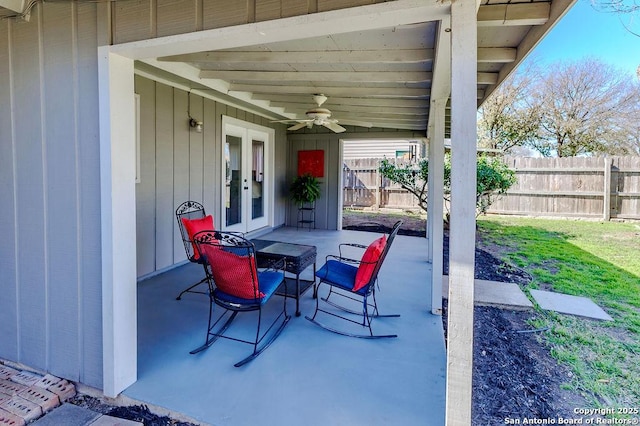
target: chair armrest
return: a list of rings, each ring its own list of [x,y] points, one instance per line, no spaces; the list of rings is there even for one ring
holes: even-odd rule
[[[337,261],[349,263],[358,264],[360,263],[360,260],[358,260],[341,256],[335,255],[327,255],[325,260],[328,262],[331,259],[337,260]]]
[[[354,243],[342,243],[340,244],[339,245],[339,253],[342,258],[343,254],[343,249],[350,247],[355,249],[359,249],[366,250],[367,246],[365,245]]]

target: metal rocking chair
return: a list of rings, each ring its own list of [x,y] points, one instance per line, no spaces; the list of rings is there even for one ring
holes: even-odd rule
[[[198,286],[207,282],[207,269],[203,258],[200,257],[196,249],[195,244],[192,240],[192,236],[196,233],[192,232],[190,236],[185,224],[185,220],[203,220],[207,218],[204,207],[200,203],[193,201],[186,201],[179,205],[175,213],[185,250],[186,256],[190,262],[203,265],[205,273],[205,277],[196,283],[183,290],[176,298],[176,300],[181,300],[182,295],[187,292],[207,295],[209,292],[193,290]],[[204,226],[208,229],[213,229],[212,219],[211,226]],[[199,231],[205,229],[199,229]]]
[[[312,317],[305,317],[311,322],[329,331],[346,336],[371,339],[378,338],[394,338],[398,335],[374,335],[371,324],[373,318],[394,317],[399,317],[399,314],[385,315],[380,314],[378,308],[375,295],[378,273],[393,241],[403,221],[398,221],[394,225],[388,236],[384,235],[373,242],[367,247],[359,244],[339,244],[339,256],[331,255],[326,256],[326,263],[317,271],[316,275],[320,281],[316,290],[320,289],[323,283],[329,287],[327,296],[322,298],[316,296],[316,309]],[[356,334],[330,327],[317,321],[316,317],[319,312],[368,328],[368,334]],[[343,256],[343,250],[346,246],[365,250],[361,260],[357,260]],[[346,307],[343,303],[358,304],[362,305],[360,311]],[[329,310],[321,305],[321,300],[325,304],[337,309]],[[358,315],[362,318],[356,321],[354,315]],[[335,299],[341,300],[343,304],[336,303]]]
[[[251,361],[261,353],[277,338],[291,318],[286,311],[286,297],[283,297],[283,309],[275,318],[269,327],[261,334],[263,307],[275,293],[278,287],[284,283],[286,293],[286,284],[284,273],[285,264],[284,259],[266,270],[258,271],[254,245],[239,233],[215,231],[202,231],[194,236],[197,248],[209,267],[208,278],[210,304],[208,325],[205,343],[189,353],[194,354],[207,348],[219,338],[224,338],[253,345],[253,352],[247,357],[233,365],[239,367]],[[225,333],[239,312],[258,311],[255,339],[247,340],[226,335]],[[214,321],[213,314],[214,304],[225,309]],[[278,328],[273,333],[268,332],[283,318]]]

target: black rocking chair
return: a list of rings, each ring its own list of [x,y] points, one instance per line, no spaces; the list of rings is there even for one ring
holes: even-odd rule
[[[239,367],[253,360],[261,353],[277,338],[291,318],[286,311],[286,297],[283,297],[283,309],[275,318],[269,327],[261,334],[263,307],[272,297],[280,285],[284,283],[286,293],[286,284],[284,273],[285,264],[284,259],[268,269],[258,271],[254,245],[240,234],[235,232],[203,231],[194,236],[197,248],[206,261],[206,265],[209,269],[208,277],[210,304],[208,325],[205,343],[189,353],[194,354],[207,348],[219,338],[224,338],[253,345],[253,352],[247,357],[233,365]],[[224,334],[239,312],[258,311],[255,339],[247,340],[229,336]],[[225,309],[215,321],[213,315],[214,304]],[[279,322],[279,326],[275,331],[268,333]]]
[[[339,256],[331,255],[326,256],[326,263],[317,271],[316,275],[320,280],[317,290],[321,288],[322,284],[326,284],[329,288],[327,296],[322,298],[316,296],[316,309],[312,317],[305,317],[311,322],[329,331],[346,336],[371,339],[378,338],[394,338],[398,335],[374,335],[371,324],[373,318],[394,317],[399,317],[399,314],[380,315],[375,297],[378,272],[403,221],[397,221],[388,235],[384,235],[371,243],[368,247],[358,244],[339,244]],[[330,327],[317,321],[316,317],[319,312],[368,328],[368,334],[356,334]],[[357,260],[343,256],[343,251],[347,246],[365,250],[361,260]],[[349,303],[355,306],[360,305],[362,310],[351,309],[344,305]],[[328,310],[325,304],[337,309]],[[356,320],[355,314],[362,318]],[[339,300],[343,303],[337,303],[335,299]]]
[[[206,215],[204,207],[200,203],[193,201],[187,201],[180,204],[176,210],[176,217],[187,257],[190,262],[203,265],[205,273],[205,277],[196,283],[183,290],[176,298],[176,300],[181,300],[182,294],[187,293],[207,294],[209,292],[193,290],[198,286],[207,282],[207,274],[208,272],[203,259],[199,255],[192,237],[196,233],[203,230],[213,230],[213,219]],[[190,232],[187,225],[195,226],[195,230]]]

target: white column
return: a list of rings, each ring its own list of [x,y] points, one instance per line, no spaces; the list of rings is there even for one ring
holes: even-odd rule
[[[99,47],[99,99],[101,200],[102,276],[103,358],[103,393],[112,398],[137,380],[137,345],[136,262],[135,145],[134,60],[110,53],[109,46]]]
[[[451,96],[452,116],[452,165],[449,276],[447,369],[446,422],[448,426],[471,425],[473,353],[473,322],[475,227],[476,163],[477,60],[477,2],[467,0],[454,0],[451,5],[452,92]]]
[[[434,111],[430,128],[429,149],[428,155],[429,163],[428,198],[428,213],[427,224],[429,252],[429,259],[432,264],[431,274],[432,292],[432,307],[431,312],[438,315],[442,315],[443,250],[443,228],[444,162],[445,110],[447,99],[431,100],[431,107]]]

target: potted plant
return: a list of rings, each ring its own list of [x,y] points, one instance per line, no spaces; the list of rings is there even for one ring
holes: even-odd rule
[[[296,177],[290,186],[289,190],[291,199],[301,208],[304,204],[309,204],[314,202],[320,197],[320,184],[317,178],[308,173],[300,176]]]

